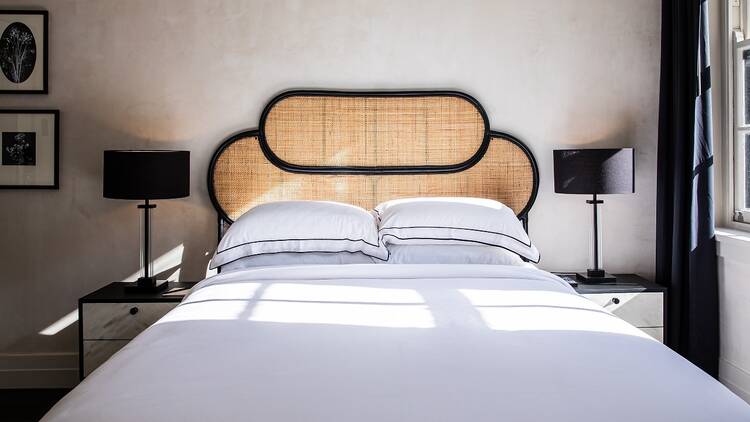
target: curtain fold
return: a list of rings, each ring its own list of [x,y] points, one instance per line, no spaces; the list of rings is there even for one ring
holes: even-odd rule
[[[706,0],[662,0],[661,70],[657,181],[656,274],[657,282],[668,287],[667,322],[666,344],[714,377],[718,376],[719,343],[718,308],[718,281],[712,185],[713,171],[711,100],[708,30],[708,5]]]

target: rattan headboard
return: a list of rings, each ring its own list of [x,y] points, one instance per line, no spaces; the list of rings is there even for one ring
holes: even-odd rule
[[[417,196],[469,196],[495,199],[511,207],[525,224],[538,190],[538,172],[535,160],[529,149],[518,139],[505,133],[490,130],[487,116],[481,105],[469,95],[453,91],[356,92],[295,90],[283,93],[271,100],[262,113],[258,130],[251,130],[235,134],[222,143],[211,159],[208,176],[209,195],[219,215],[221,235],[225,223],[230,223],[253,206],[270,201],[299,199],[340,201],[361,206],[368,209],[385,200]]]

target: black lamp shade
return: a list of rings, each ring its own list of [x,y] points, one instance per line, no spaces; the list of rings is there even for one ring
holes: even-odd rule
[[[634,192],[634,150],[630,148],[623,148],[619,149],[576,149],[554,150],[554,185],[556,193],[571,194],[621,194]]]
[[[189,186],[190,168],[189,151],[145,150],[112,150],[104,151],[103,174],[103,196],[107,198],[120,199],[142,200],[180,198],[189,196]]]

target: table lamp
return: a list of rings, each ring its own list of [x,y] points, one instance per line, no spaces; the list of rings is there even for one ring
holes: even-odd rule
[[[634,150],[630,148],[617,148],[615,149],[576,149],[554,150],[554,187],[556,193],[567,194],[580,194],[593,195],[593,199],[585,201],[593,206],[593,268],[588,269],[585,273],[576,273],[577,279],[584,283],[615,282],[615,277],[605,272],[601,263],[601,238],[598,205],[603,204],[604,200],[598,199],[597,195],[634,193]]]
[[[149,213],[156,205],[148,202],[152,200],[189,197],[189,178],[190,174],[189,151],[147,150],[104,150],[103,169],[103,194],[104,198],[135,200],[143,200],[137,207],[143,210],[143,235],[141,255],[143,274],[137,281],[127,286],[125,290],[147,292],[160,291],[167,287],[166,280],[158,280],[150,274],[150,251],[151,247]]]

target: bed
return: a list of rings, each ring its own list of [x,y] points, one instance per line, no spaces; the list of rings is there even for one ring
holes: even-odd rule
[[[44,421],[133,420],[402,421],[510,420],[609,421],[750,421],[750,407],[722,385],[665,346],[575,292],[566,282],[527,261],[514,265],[448,264],[413,264],[285,265],[225,270],[200,282],[180,305],[128,344],[78,385],[45,416]],[[275,97],[263,111],[258,130],[235,134],[219,147],[209,166],[209,193],[219,216],[219,237],[224,240],[238,218],[263,204],[285,200],[333,200],[370,208],[385,200],[421,196],[479,197],[504,202],[527,229],[539,181],[534,155],[515,136],[490,130],[486,113],[474,98],[457,92],[367,92],[289,91]]]

